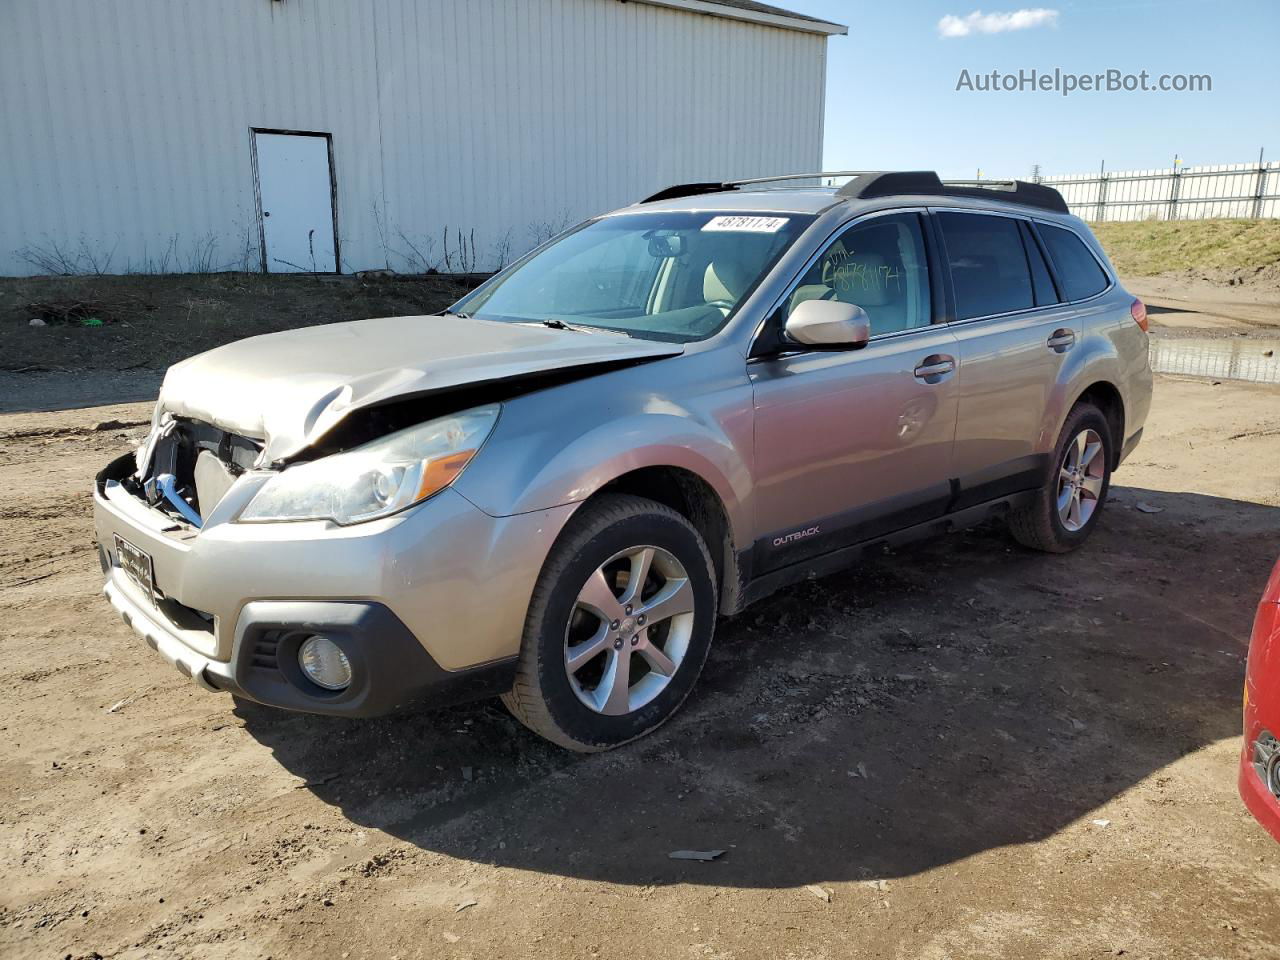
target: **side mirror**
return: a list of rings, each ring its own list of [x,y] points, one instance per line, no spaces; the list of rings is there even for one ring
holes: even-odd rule
[[[787,319],[784,328],[786,337],[791,341],[820,349],[852,349],[865,346],[870,339],[870,320],[864,309],[856,305],[834,300],[806,300],[796,306]]]

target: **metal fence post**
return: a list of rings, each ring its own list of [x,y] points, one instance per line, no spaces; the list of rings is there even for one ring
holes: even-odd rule
[[[1180,171],[1176,165],[1172,169],[1171,180],[1170,197],[1168,203],[1168,220],[1177,220],[1177,207],[1180,189]]]
[[[1106,220],[1106,199],[1108,182],[1105,170],[1105,161],[1103,161],[1100,168],[1098,183],[1097,218],[1098,223]]]
[[[1262,213],[1267,175],[1267,169],[1264,163],[1264,148],[1260,148],[1258,161],[1257,180],[1253,214],[1253,219],[1261,219]]]

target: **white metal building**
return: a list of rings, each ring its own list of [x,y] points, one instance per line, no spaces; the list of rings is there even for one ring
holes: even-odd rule
[[[628,203],[671,183],[817,170],[822,156],[826,42],[846,29],[748,0],[7,0],[0,2],[0,275],[27,275],[65,268],[76,272],[415,269],[446,262],[453,269],[489,269],[572,221]]]

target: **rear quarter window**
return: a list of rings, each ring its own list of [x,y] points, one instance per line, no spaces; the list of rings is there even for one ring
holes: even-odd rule
[[[1109,277],[1082,240],[1073,231],[1041,223],[1037,226],[1055,266],[1065,299],[1074,301],[1087,298],[1102,292],[1109,284]]]

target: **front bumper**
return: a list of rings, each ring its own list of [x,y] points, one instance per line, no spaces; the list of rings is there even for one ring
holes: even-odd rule
[[[205,689],[229,691],[275,707],[356,717],[380,714],[412,701],[442,704],[491,695],[510,688],[529,600],[542,562],[573,506],[502,518],[486,515],[451,488],[394,517],[346,528],[327,522],[247,524],[231,523],[221,503],[200,531],[177,522],[134,497],[117,481],[132,469],[132,455],[108,464],[95,485],[95,528],[107,581],[103,592],[125,621],[165,659]],[[313,685],[297,669],[296,649],[303,637],[320,632],[341,644],[353,664],[353,684],[336,695]],[[151,597],[120,568],[115,545],[117,535],[151,555],[157,596]],[[245,502],[254,490],[237,483],[223,503]]]
[[[1269,735],[1259,724],[1253,724],[1251,730],[1247,728],[1239,764],[1238,789],[1242,800],[1255,818],[1276,840],[1280,842],[1280,797],[1273,793],[1265,778],[1267,774],[1258,767],[1258,742]]]
[[[298,711],[357,717],[378,716],[415,703],[443,706],[497,695],[512,688],[517,658],[511,657],[459,671],[444,671],[391,611],[379,604],[319,601],[257,601],[246,605],[239,617],[231,661],[224,662],[208,658],[194,651],[156,608],[139,602],[129,589],[117,581],[117,568],[108,579],[103,593],[129,626],[178,671],[208,691],[232,693],[264,704]],[[310,682],[298,667],[297,653],[303,639],[320,633],[340,645],[352,666],[353,682],[342,691],[327,691]]]

